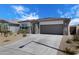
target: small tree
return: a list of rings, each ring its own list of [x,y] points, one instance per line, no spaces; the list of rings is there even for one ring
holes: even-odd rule
[[[23,34],[23,37],[25,37],[27,33],[27,29],[30,27],[25,26],[27,27],[20,27],[20,29],[17,33],[17,34],[21,34],[19,33]]]
[[[19,35],[20,33],[24,35],[22,36],[25,37],[27,33],[27,29],[20,29],[18,32]]]

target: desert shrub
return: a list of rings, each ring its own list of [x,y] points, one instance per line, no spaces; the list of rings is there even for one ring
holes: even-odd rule
[[[5,37],[9,36],[8,35],[8,31],[3,31]]]
[[[26,34],[27,32],[27,30],[25,29],[20,29],[17,33],[17,34],[21,33],[22,34]]]
[[[9,40],[4,40],[4,42],[7,42],[11,40]]]
[[[26,37],[26,34],[23,34],[23,37]]]
[[[69,39],[65,42],[69,44],[73,42]]]
[[[74,35],[73,37],[73,41],[79,41],[79,35]]]
[[[20,34],[18,30],[17,34]]]
[[[11,36],[13,33],[14,32],[8,31],[8,32]]]
[[[27,29],[21,29],[16,33],[18,34],[22,34],[24,38],[25,36],[26,38],[27,30]]]
[[[72,55],[76,54],[76,52],[71,50],[71,49],[66,47],[65,49],[65,53],[70,54],[68,55]]]
[[[8,37],[8,34],[12,35],[12,33],[13,32],[9,31],[4,30],[6,31],[1,31],[1,33],[3,33],[5,37]]]
[[[75,46],[76,49],[79,49],[79,46]]]
[[[8,34],[12,35],[12,32],[10,31],[3,31],[5,37],[9,36],[8,35]]]

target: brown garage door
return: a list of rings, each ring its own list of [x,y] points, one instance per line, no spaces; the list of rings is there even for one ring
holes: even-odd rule
[[[59,25],[40,25],[40,33],[43,34],[63,34],[63,25],[61,24]]]

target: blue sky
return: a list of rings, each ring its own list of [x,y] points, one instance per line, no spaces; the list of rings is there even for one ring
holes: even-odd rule
[[[32,19],[45,18],[49,17],[58,18],[71,18],[72,19],[79,18],[79,5],[77,4],[0,4],[0,17],[1,19],[5,19],[8,20],[6,19],[11,20],[17,20],[15,19],[19,20],[23,20],[30,19],[28,20]],[[77,19],[76,23],[78,21]]]
[[[50,5],[46,4],[48,5],[44,4],[39,5],[41,4],[34,4],[36,5],[30,4],[32,5],[28,4],[22,4],[16,5],[18,4],[14,5],[16,4],[3,4],[1,5],[0,6],[0,18],[8,19],[12,19],[21,18],[21,17],[18,13],[17,11],[16,13],[17,8],[15,11],[15,7],[21,9],[19,7],[23,8],[24,9],[23,13],[25,14],[29,14],[34,13],[37,15],[38,15],[39,18],[45,18],[50,17],[57,18],[61,18],[61,13],[64,13],[70,11],[71,8],[75,6],[75,5],[61,4],[48,4]],[[19,12],[20,12],[20,11],[19,10]],[[73,16],[73,15],[72,14],[72,16]]]

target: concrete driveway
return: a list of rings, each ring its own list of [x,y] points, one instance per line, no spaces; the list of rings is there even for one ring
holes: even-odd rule
[[[9,54],[14,55],[56,55],[58,51],[60,44],[61,41],[63,37],[63,35],[52,35],[38,34],[28,34],[27,37],[25,37],[22,39],[10,44],[3,46],[0,47],[0,54],[3,55],[3,54],[6,55],[11,55]]]

